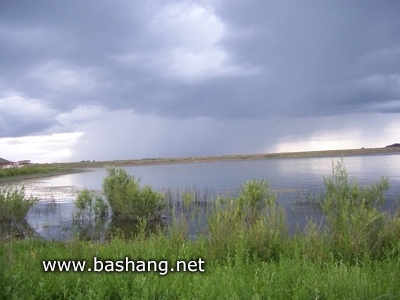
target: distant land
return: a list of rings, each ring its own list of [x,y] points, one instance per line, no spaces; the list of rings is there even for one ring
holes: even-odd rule
[[[110,166],[115,166],[117,167],[138,165],[159,164],[182,163],[210,162],[215,161],[247,160],[249,160],[283,158],[317,157],[335,157],[361,155],[392,153],[395,154],[400,154],[400,144],[395,144],[382,148],[371,148],[349,149],[334,150],[314,151],[292,152],[273,153],[255,154],[228,155],[210,156],[185,157],[183,158],[148,158],[129,160],[97,161],[89,160],[85,160],[81,162],[59,163],[54,163],[55,165],[62,166],[67,166],[73,168],[90,168]]]
[[[394,143],[396,144],[389,145],[384,148],[396,147],[400,147],[400,143]]]
[[[351,149],[316,151],[290,152],[276,153],[252,154],[230,155],[208,156],[177,158],[148,158],[129,160],[97,161],[91,160],[84,160],[80,162],[58,163],[36,164],[28,164],[21,168],[3,169],[0,165],[0,184],[5,182],[18,181],[28,179],[62,175],[72,173],[90,171],[90,168],[98,168],[110,166],[118,167],[161,164],[189,163],[227,161],[244,160],[260,160],[280,158],[324,157],[339,157],[381,154],[400,154],[400,144],[395,144],[382,148],[371,148]],[[7,163],[7,160],[1,159],[2,163]]]

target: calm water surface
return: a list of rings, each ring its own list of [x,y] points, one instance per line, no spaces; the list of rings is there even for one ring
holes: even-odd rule
[[[233,193],[243,184],[250,179],[264,179],[270,182],[271,188],[277,191],[279,200],[287,210],[293,210],[293,202],[307,193],[318,193],[323,191],[323,176],[328,176],[332,174],[332,161],[339,161],[338,157],[321,157],[317,158],[297,158],[235,161],[192,163],[159,165],[135,166],[124,167],[128,173],[136,177],[140,177],[142,185],[150,185],[156,189],[186,189],[194,187],[198,189],[211,191],[215,194],[222,194],[229,191]],[[85,188],[100,192],[103,179],[106,175],[105,169],[94,168],[89,172],[63,175],[61,176],[22,181],[28,194],[38,197],[41,201],[29,211],[27,218],[30,225],[41,235],[46,238],[59,238],[64,231],[68,237],[68,229],[71,223],[71,214],[73,210],[73,202],[78,191]],[[388,200],[385,209],[394,207],[396,198],[400,193],[400,154],[386,154],[384,155],[370,155],[345,157],[344,162],[350,179],[356,179],[359,184],[369,184],[379,181],[383,175],[389,179],[390,189],[386,195]],[[53,207],[55,201],[58,205]]]

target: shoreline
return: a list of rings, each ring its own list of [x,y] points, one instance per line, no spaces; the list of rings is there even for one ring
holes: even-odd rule
[[[238,160],[256,160],[265,159],[288,158],[324,157],[334,156],[335,157],[360,155],[383,154],[400,154],[400,147],[393,147],[389,148],[375,148],[353,149],[330,150],[316,151],[291,152],[271,153],[249,154],[226,155],[193,157],[171,158],[148,158],[128,160],[99,161],[83,162],[74,162],[50,164],[47,165],[53,165],[61,167],[68,167],[77,169],[96,168],[110,166],[120,167],[125,166],[134,166],[162,164],[186,163],[201,162],[235,161]]]
[[[109,166],[117,167],[132,166],[171,164],[187,163],[208,162],[237,161],[244,160],[260,160],[286,158],[301,158],[324,157],[337,157],[356,156],[380,154],[400,154],[400,147],[392,147],[390,148],[376,148],[354,149],[329,150],[317,151],[290,152],[274,153],[252,154],[210,156],[175,158],[149,158],[130,160],[98,161],[94,161],[42,164],[34,164],[34,166],[42,166],[57,167],[58,171],[54,172],[38,173],[27,175],[19,175],[10,177],[0,178],[0,186],[9,183],[13,183],[25,180],[43,178],[90,171],[89,168],[103,168]]]
[[[0,186],[1,188],[4,184],[6,185],[11,183],[15,183],[20,181],[34,179],[39,179],[49,177],[78,173],[87,172],[90,170],[80,169],[76,168],[78,169],[68,169],[55,172],[42,173],[38,173],[27,175],[20,175],[1,178],[0,179]]]

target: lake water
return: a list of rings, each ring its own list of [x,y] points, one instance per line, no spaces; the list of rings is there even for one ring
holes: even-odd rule
[[[235,193],[245,182],[251,179],[266,179],[270,184],[271,188],[277,192],[279,201],[285,208],[289,214],[288,220],[293,224],[306,222],[304,215],[295,214],[298,210],[294,205],[295,201],[311,193],[319,193],[323,191],[323,176],[328,176],[332,174],[332,161],[339,161],[339,157],[319,157],[317,158],[296,158],[211,162],[138,166],[129,166],[125,168],[128,173],[136,177],[140,177],[142,185],[149,185],[158,190],[171,189],[175,190],[196,189],[217,195],[221,195],[227,192]],[[47,239],[56,238],[69,238],[73,203],[79,190],[86,188],[100,192],[103,179],[106,175],[105,169],[96,169],[82,173],[78,173],[38,179],[26,180],[19,184],[24,184],[27,193],[39,198],[40,202],[29,211],[27,218],[28,222],[37,233]],[[394,207],[396,198],[400,195],[400,154],[395,154],[351,156],[343,158],[350,179],[356,179],[359,184],[369,184],[379,181],[382,176],[389,178],[390,190],[386,193],[387,201],[384,209],[390,209]]]

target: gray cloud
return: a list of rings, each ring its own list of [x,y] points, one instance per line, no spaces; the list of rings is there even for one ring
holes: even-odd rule
[[[0,5],[0,137],[24,136],[88,130],[100,121],[107,113],[127,111],[165,125],[167,121],[196,127],[196,120],[213,120],[218,129],[210,130],[210,137],[201,135],[198,143],[212,141],[216,153],[225,149],[211,133],[220,131],[220,136],[234,135],[235,131],[220,124],[228,124],[237,131],[243,126],[261,135],[254,122],[268,123],[272,119],[303,119],[304,133],[316,128],[307,124],[309,118],[340,116],[362,113],[374,115],[381,113],[399,114],[400,95],[400,3],[396,1],[294,1],[155,1],[110,1],[61,2],[3,1]],[[233,149],[254,152],[261,147],[261,143]],[[11,96],[21,104],[17,109],[8,103]],[[271,130],[270,144],[278,141],[280,137]],[[27,102],[41,108],[32,112],[32,106]],[[278,134],[290,134],[290,130],[283,130]],[[91,115],[84,119],[83,114]]]

